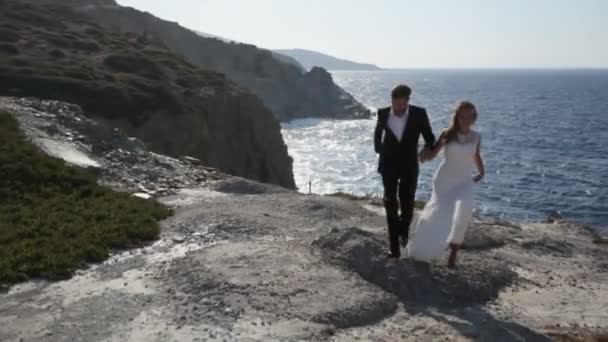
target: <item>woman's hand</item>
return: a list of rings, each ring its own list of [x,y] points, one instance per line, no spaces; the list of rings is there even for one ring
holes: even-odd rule
[[[423,163],[432,159],[433,157],[433,151],[431,151],[428,147],[424,147],[419,154],[419,159],[420,163]]]
[[[477,143],[477,147],[476,152],[474,158],[479,174],[473,178],[474,183],[479,183],[484,177],[485,173],[485,169],[482,157],[481,158],[480,147],[480,138],[479,138]]]

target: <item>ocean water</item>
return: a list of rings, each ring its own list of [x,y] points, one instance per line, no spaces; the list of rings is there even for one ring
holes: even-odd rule
[[[556,209],[566,218],[608,232],[608,70],[412,70],[408,71],[373,71],[333,72],[334,80],[371,109],[389,105],[391,88],[398,83],[406,83],[413,88],[412,103],[427,108],[436,135],[448,125],[454,104],[460,99],[468,99],[476,104],[480,115],[475,128],[482,133],[482,147],[486,170],[486,181],[476,187],[476,213],[481,216],[520,221],[540,221]],[[363,194],[382,194],[380,176],[376,173],[377,157],[373,150],[372,136],[375,122],[374,118],[369,120],[347,121],[302,119],[283,124],[283,135],[293,159],[296,182],[301,191],[306,192],[311,181],[312,192],[322,194],[341,191]],[[429,199],[432,176],[439,163],[439,159],[422,165],[417,198]]]

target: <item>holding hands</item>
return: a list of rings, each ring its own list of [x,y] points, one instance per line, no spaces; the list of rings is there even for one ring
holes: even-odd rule
[[[420,163],[424,163],[424,162],[432,160],[434,157],[433,153],[431,149],[427,147],[426,147],[422,149],[419,154],[419,159]]]
[[[443,146],[447,144],[447,139],[442,135],[436,145],[432,148],[428,147],[424,147],[419,154],[419,159],[420,163],[423,163],[430,160],[434,159]]]

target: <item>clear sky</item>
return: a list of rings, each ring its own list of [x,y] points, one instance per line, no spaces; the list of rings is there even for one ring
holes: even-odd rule
[[[313,50],[356,61],[377,64],[384,67],[421,68],[477,68],[510,67],[521,68],[608,67],[608,0],[360,0],[118,0],[120,4],[147,11],[164,19],[179,22],[182,26],[267,48],[300,48]]]

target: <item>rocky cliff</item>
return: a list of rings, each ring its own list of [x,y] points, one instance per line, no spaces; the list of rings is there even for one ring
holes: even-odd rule
[[[131,8],[120,6],[113,1],[71,0],[70,4],[103,26],[116,31],[136,33],[162,43],[175,52],[185,56],[191,63],[224,73],[231,79],[254,92],[275,115],[281,121],[302,117],[320,117],[346,119],[353,118],[368,118],[371,113],[354,98],[334,83],[329,72],[306,72],[300,67],[282,58],[278,58],[270,51],[260,49],[252,45],[225,41],[200,35],[175,23],[160,19],[148,13]],[[59,0],[44,0],[57,2]]]
[[[148,39],[109,31],[93,23],[86,17],[66,8],[40,2],[1,0],[0,9],[0,95],[27,96],[66,101],[80,105],[88,115],[99,118],[144,141],[151,150],[173,156],[190,155],[200,159],[204,164],[232,174],[293,188],[292,162],[281,136],[279,124],[270,112],[255,95],[234,83],[218,72],[203,70],[167,49],[152,43]],[[114,3],[101,0],[90,6]],[[71,4],[80,3],[72,0]]]

